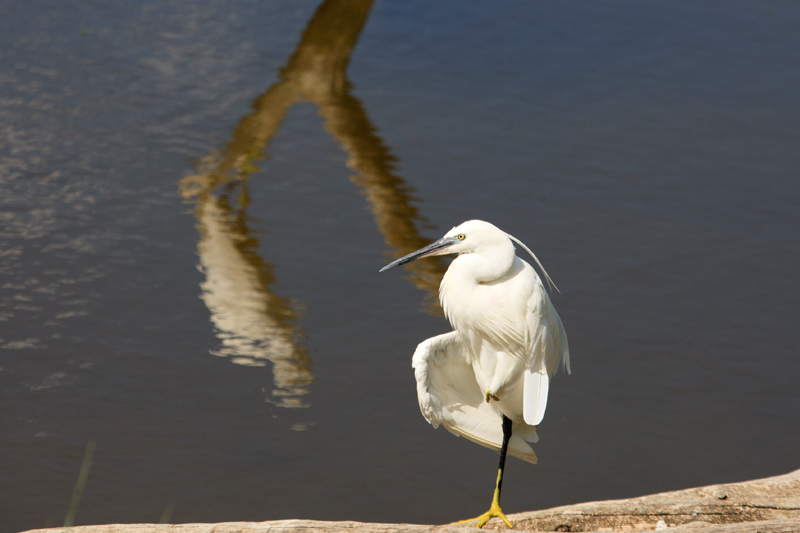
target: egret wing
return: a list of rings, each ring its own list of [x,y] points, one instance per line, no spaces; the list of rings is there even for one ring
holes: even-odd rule
[[[529,331],[530,335],[529,354],[526,362],[524,376],[523,413],[525,423],[534,426],[541,423],[546,410],[550,378],[557,372],[559,365],[563,365],[570,374],[568,343],[564,327],[541,282],[537,278],[538,282],[529,302]]]
[[[477,383],[473,369],[467,358],[466,348],[458,332],[452,332],[428,339],[420,344],[415,351],[412,362],[416,377],[418,398],[421,411],[426,420],[436,428],[441,424],[449,431],[486,447],[499,451],[503,441],[502,424],[502,414],[493,404],[485,402],[485,397]],[[535,453],[520,435],[512,434],[507,453],[532,463],[537,461]],[[531,432],[531,439],[535,438],[535,432]]]
[[[549,377],[543,364],[537,368],[526,369],[524,373],[523,414],[526,424],[536,426],[541,423],[545,413],[549,389]]]

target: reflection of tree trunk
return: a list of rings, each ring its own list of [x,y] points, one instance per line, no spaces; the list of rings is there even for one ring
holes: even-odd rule
[[[351,94],[351,87],[346,77],[346,67],[358,36],[365,23],[373,0],[329,0],[322,4],[307,25],[297,49],[281,72],[281,78],[298,82],[304,99],[315,104],[326,121],[326,130],[337,140],[348,155],[348,167],[357,172],[352,180],[364,190],[379,230],[384,236],[386,243],[395,249],[394,257],[399,257],[420,248],[431,241],[420,235],[417,226],[422,220],[417,209],[412,203],[411,191],[402,178],[392,174],[392,167],[396,160],[377,134],[361,102]],[[437,259],[407,265],[411,281],[428,293],[429,304],[438,300],[438,285],[445,270],[444,261]]]
[[[379,230],[398,258],[430,242],[417,231],[422,219],[412,202],[411,189],[392,170],[395,159],[377,134],[360,101],[353,94],[345,72],[351,53],[368,17],[373,0],[326,0],[318,8],[307,25],[294,52],[280,71],[279,80],[253,102],[253,110],[241,119],[225,149],[201,159],[197,175],[183,177],[180,184],[181,194],[196,203],[196,215],[201,236],[198,249],[206,280],[202,285],[204,302],[209,307],[222,347],[216,352],[242,364],[258,364],[268,358],[274,365],[276,395],[284,394],[296,399],[307,391],[305,387],[312,378],[308,356],[296,343],[298,335],[293,324],[294,315],[287,301],[274,295],[270,287],[274,282],[270,265],[259,257],[244,216],[248,203],[243,195],[239,200],[240,216],[234,224],[226,198],[238,184],[244,184],[265,157],[268,144],[276,134],[289,108],[299,100],[315,103],[326,122],[325,127],[348,155],[348,166],[357,173],[352,179],[365,193]],[[437,258],[410,264],[407,268],[413,283],[428,293],[428,304],[436,300],[439,281],[446,267]],[[226,192],[218,197],[216,191],[223,186]]]
[[[280,80],[252,103],[254,110],[240,121],[227,148],[220,156],[217,168],[211,172],[213,176],[203,188],[209,191],[233,179],[246,179],[258,168],[257,162],[265,157],[266,146],[277,131],[289,107],[297,101],[308,101],[317,105],[320,113],[326,120],[326,128],[349,156],[347,165],[357,173],[352,179],[365,193],[379,230],[384,236],[385,242],[394,249],[393,257],[399,257],[426,245],[430,240],[420,234],[418,227],[423,221],[412,201],[411,190],[402,178],[393,174],[392,168],[396,160],[377,134],[360,101],[353,95],[346,77],[346,68],[357,39],[368,17],[373,0],[327,0],[321,4],[308,23],[294,52],[280,72]],[[412,263],[406,266],[411,282],[428,293],[428,304],[438,301],[438,285],[446,268],[443,259],[432,258],[423,262]],[[438,309],[435,305],[429,305],[429,310]]]
[[[258,241],[250,235],[242,209],[235,217],[224,195],[219,198],[207,193],[199,199],[196,208],[197,224],[201,237],[198,247],[201,268],[207,279],[201,284],[202,298],[211,313],[211,319],[221,346],[211,353],[230,358],[232,362],[250,366],[264,366],[267,361],[271,361],[275,387],[272,394],[277,405],[285,407],[304,407],[302,396],[308,393],[308,384],[313,380],[308,354],[297,342],[298,333],[292,323],[296,316],[288,300],[275,295],[270,288],[275,281],[271,265],[263,261],[257,253]]]
[[[312,93],[327,94],[342,94],[346,86],[346,69],[352,51],[365,24],[374,0],[326,0],[318,8],[308,23],[294,52],[280,73],[280,78],[298,82],[306,98],[314,100],[307,95]]]
[[[353,181],[362,188],[368,200],[377,225],[387,244],[395,249],[394,258],[400,257],[418,249],[431,242],[419,234],[417,226],[423,220],[412,202],[411,190],[402,179],[392,173],[394,158],[375,132],[360,101],[348,92],[343,95],[314,102],[326,120],[325,127],[340,143],[349,156],[347,166],[356,171]],[[440,257],[406,264],[410,280],[418,287],[428,292],[428,310],[438,309],[438,286],[446,268]]]

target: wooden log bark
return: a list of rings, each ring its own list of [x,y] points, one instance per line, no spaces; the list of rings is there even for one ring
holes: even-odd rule
[[[794,527],[788,531],[800,531],[800,469],[788,474],[764,479],[738,483],[716,485],[662,493],[635,498],[586,503],[517,514],[510,518],[517,528],[544,531],[655,531],[661,521],[661,527],[690,526],[686,531],[702,528],[706,531],[774,531],[766,527],[782,527],[774,521],[794,521]],[[733,528],[710,527],[727,524],[742,524]],[[490,527],[500,527],[494,520]],[[767,521],[772,524],[755,524]]]
[[[707,486],[628,499],[593,502],[509,515],[517,530],[530,531],[593,532],[616,531],[634,532],[663,530],[671,533],[800,533],[800,469],[785,475],[747,482]],[[31,530],[25,533],[197,533],[433,533],[464,533],[476,531],[471,526],[396,524],[299,520],[279,520],[263,522],[235,522],[203,524],[117,524]],[[494,519],[484,527],[490,529],[505,529],[501,521]]]

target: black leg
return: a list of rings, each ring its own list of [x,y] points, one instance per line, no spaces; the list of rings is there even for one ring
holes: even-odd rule
[[[503,439],[500,452],[500,459],[496,485],[490,510],[476,518],[464,520],[455,523],[460,523],[471,522],[477,520],[477,528],[481,528],[489,521],[491,517],[500,517],[509,528],[513,528],[512,524],[507,518],[503,512],[499,504],[500,494],[507,451],[510,439],[512,435],[512,421],[504,415],[502,421],[503,435]]]
[[[507,453],[508,444],[512,434],[512,421],[507,417],[504,414],[502,420],[503,436],[503,440],[500,453],[498,477],[496,489],[497,500],[499,506],[499,498],[502,486],[502,479]]]

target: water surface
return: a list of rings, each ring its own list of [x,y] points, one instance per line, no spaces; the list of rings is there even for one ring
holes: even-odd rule
[[[514,512],[779,474],[797,468],[800,432],[798,239],[800,188],[800,9],[794,2],[587,3],[296,1],[202,2],[36,2],[0,7],[0,389],[0,531],[62,525],[88,441],[97,445],[75,523],[236,521],[293,518],[439,523],[479,514],[490,501],[497,454],[429,426],[418,412],[410,359],[417,342],[449,329],[434,300],[446,261],[422,261],[378,276],[383,264],[426,243],[468,218],[485,218],[521,239],[536,252],[562,291],[552,296],[569,334],[574,374],[555,378],[534,466],[511,459],[504,484],[503,509]]]

